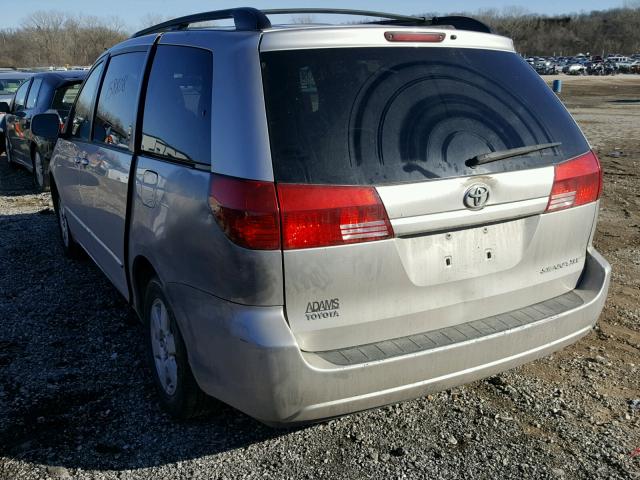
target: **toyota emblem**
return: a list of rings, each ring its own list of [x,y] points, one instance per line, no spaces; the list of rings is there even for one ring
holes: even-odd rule
[[[474,210],[480,210],[485,206],[489,199],[489,186],[482,184],[474,184],[466,190],[463,198],[463,202],[465,206],[469,209]]]

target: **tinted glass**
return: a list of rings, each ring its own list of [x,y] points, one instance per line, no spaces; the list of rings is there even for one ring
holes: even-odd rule
[[[8,79],[0,79],[0,95],[11,95],[15,93],[24,80],[25,79]]]
[[[55,91],[51,106],[51,108],[56,110],[61,117],[63,122],[65,121],[71,109],[80,89],[80,83],[79,83],[62,86]]]
[[[146,53],[142,52],[134,52],[111,57],[98,99],[93,137],[94,141],[125,149],[132,147],[132,142],[137,105],[138,92],[143,71]]]
[[[263,77],[275,175],[278,181],[341,184],[385,184],[501,172],[538,167],[556,163],[586,152],[590,148],[575,123],[558,99],[527,63],[514,53],[473,49],[393,47],[383,48],[326,49],[270,52],[262,54]],[[562,142],[560,147],[471,168],[465,165],[465,161],[483,153],[531,145]]]
[[[83,140],[89,140],[91,131],[91,119],[94,100],[99,83],[104,64],[102,63],[94,69],[86,80],[78,97],[75,107],[71,130],[71,137]]]
[[[203,163],[210,163],[211,135],[212,56],[210,52],[196,48],[159,45],[153,64],[149,80],[144,112],[143,127],[142,150],[152,154],[173,159]]]
[[[31,109],[35,107],[37,103],[38,96],[42,85],[43,80],[41,78],[37,78],[33,80],[32,85],[29,91],[28,97],[26,103],[26,108]]]
[[[25,105],[27,92],[28,92],[29,84],[30,82],[27,81],[17,90],[14,103],[13,110],[15,112],[23,110]]]

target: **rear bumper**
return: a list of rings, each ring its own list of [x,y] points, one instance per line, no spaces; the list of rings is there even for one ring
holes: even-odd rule
[[[579,307],[524,325],[501,332],[428,350],[378,361],[346,366],[335,365],[314,354],[301,351],[287,324],[281,307],[248,307],[226,302],[184,285],[170,284],[168,290],[188,347],[193,372],[202,389],[209,394],[266,423],[275,424],[311,422],[410,399],[486,377],[544,356],[573,343],[592,329],[603,308],[609,286],[610,266],[598,252],[589,248],[584,274],[575,292],[584,302]]]

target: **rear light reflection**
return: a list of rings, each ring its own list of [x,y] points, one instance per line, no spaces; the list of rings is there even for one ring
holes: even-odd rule
[[[581,205],[596,201],[600,196],[602,188],[602,171],[597,157],[593,151],[586,154],[555,166],[555,177],[546,212],[556,211]]]

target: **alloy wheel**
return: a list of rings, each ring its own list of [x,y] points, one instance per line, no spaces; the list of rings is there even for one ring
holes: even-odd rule
[[[173,395],[176,391],[178,379],[178,375],[176,357],[176,344],[174,335],[172,331],[169,313],[164,303],[161,299],[157,298],[153,301],[150,311],[150,331],[154,361],[157,374],[161,385],[166,394]]]

